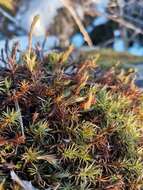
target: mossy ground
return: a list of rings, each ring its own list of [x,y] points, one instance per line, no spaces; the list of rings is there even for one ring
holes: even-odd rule
[[[42,57],[41,51],[37,48],[23,53],[19,61],[17,61],[16,56],[17,46],[15,46],[8,57],[4,61],[6,67],[1,70],[0,83],[0,173],[1,189],[22,189],[21,184],[17,184],[11,179],[10,172],[15,172],[21,180],[31,181],[34,187],[39,189],[80,190],[123,190],[141,190],[143,187],[143,168],[142,159],[143,153],[142,144],[143,96],[139,89],[135,87],[133,79],[133,72],[128,71],[124,72],[118,68],[114,67],[105,70],[100,68],[97,64],[98,60],[89,58],[83,61],[71,62],[68,58],[72,51],[72,47],[61,53],[51,53],[46,57]]]
[[[116,65],[118,63],[122,68],[129,64],[131,68],[132,66],[132,64],[141,63],[143,62],[143,57],[141,56],[136,56],[132,55],[127,52],[116,52],[111,49],[103,49],[87,48],[85,49],[81,49],[79,54],[80,59],[87,59],[88,57],[90,58],[96,56],[98,53],[99,57],[97,64],[104,68],[109,68]]]

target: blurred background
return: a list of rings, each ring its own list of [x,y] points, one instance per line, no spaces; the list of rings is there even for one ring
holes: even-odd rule
[[[83,25],[84,29],[88,34],[95,48],[112,48],[118,52],[122,52],[126,51],[133,55],[142,56],[143,54],[143,30],[143,0],[51,0],[0,0],[0,48],[2,48],[5,40],[15,41],[19,41],[21,49],[25,49],[27,45],[26,41],[32,20],[35,15],[40,15],[40,20],[37,24],[34,31],[34,43],[38,42],[43,43],[44,38],[47,37],[46,43],[44,44],[46,49],[58,47],[62,48],[67,46],[72,43],[76,48],[86,47],[87,43],[86,43],[77,23],[76,19]],[[74,16],[75,14],[76,18]]]

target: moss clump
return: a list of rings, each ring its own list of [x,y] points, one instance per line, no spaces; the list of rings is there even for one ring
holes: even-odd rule
[[[143,58],[138,56],[130,55],[129,53],[125,52],[116,52],[111,49],[96,49],[84,48],[86,49],[81,49],[79,54],[79,58],[85,60],[83,59],[87,59],[87,57],[93,57],[94,59],[95,54],[99,54],[100,58],[99,56],[98,62],[97,64],[101,66],[103,68],[109,68],[119,63],[121,67],[126,67],[128,64],[131,68],[132,66],[132,65],[137,63],[141,63],[143,62]]]
[[[128,71],[123,72],[116,68],[112,68],[105,71],[100,69],[95,62],[89,59],[83,62],[79,62],[75,64],[68,61],[68,57],[73,48],[69,48],[66,52],[50,54],[45,58],[41,57],[41,52],[37,49],[23,53],[20,63],[17,65],[16,56],[16,45],[8,59],[4,61],[6,67],[1,70],[0,83],[0,163],[0,174],[1,187],[4,189],[21,189],[21,183],[15,184],[11,178],[10,173],[15,173],[22,180],[31,181],[35,188],[42,189],[77,190],[75,189],[86,190],[90,189],[105,190],[121,189],[134,190],[143,189],[143,169],[142,158],[143,154],[142,143],[142,121],[143,117],[142,100],[143,98],[141,92],[134,86],[132,78]]]

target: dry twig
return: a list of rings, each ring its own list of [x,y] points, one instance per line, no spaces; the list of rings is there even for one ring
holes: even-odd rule
[[[126,28],[128,28],[134,31],[135,31],[136,34],[143,34],[143,30],[140,28],[131,23],[130,23],[122,18],[122,17],[115,15],[111,15],[106,13],[102,13],[97,10],[93,9],[95,10],[92,10],[89,14],[89,15],[94,16],[103,16],[109,19],[110,20],[111,20],[118,23],[119,24],[125,27]]]
[[[85,42],[86,41],[88,45],[88,46],[92,47],[93,45],[92,41],[85,28],[78,16],[72,6],[69,1],[65,0],[61,0],[61,1],[63,4],[68,10],[75,21],[79,28],[81,33],[83,34]]]

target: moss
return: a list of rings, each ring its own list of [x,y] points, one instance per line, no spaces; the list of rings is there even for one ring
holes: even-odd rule
[[[131,68],[132,64],[141,63],[143,62],[143,58],[138,56],[130,55],[129,53],[125,52],[122,53],[116,52],[110,49],[102,49],[98,50],[96,49],[92,49],[88,48],[87,50],[85,49],[84,51],[84,49],[80,51],[80,59],[94,58],[94,57],[97,53],[100,56],[97,63],[98,64],[102,67],[104,68],[108,68],[117,64],[119,64],[121,68],[122,67],[126,66],[126,64],[129,64]]]
[[[20,189],[21,183],[16,184],[11,180],[10,172],[15,172],[21,180],[31,181],[33,185],[39,189],[52,189],[57,188],[63,190],[78,189],[82,190],[95,189],[125,189],[130,190],[143,188],[142,139],[142,93],[137,89],[133,83],[133,79],[129,72],[120,70],[119,66],[106,69],[101,69],[102,74],[96,75],[96,71],[100,69],[97,58],[93,59],[87,57],[85,61],[78,61],[73,63],[67,59],[73,48],[69,47],[65,52],[50,54],[42,59],[38,57],[39,53],[31,48],[29,52],[22,52],[21,63],[17,64],[16,56],[12,53],[11,62],[5,59],[6,68],[1,70],[0,87],[0,158],[1,162],[0,169],[0,179],[2,188],[7,189]],[[72,72],[65,72],[69,68],[73,68]],[[99,55],[95,54],[95,57]]]

